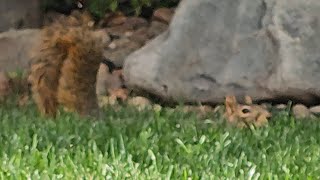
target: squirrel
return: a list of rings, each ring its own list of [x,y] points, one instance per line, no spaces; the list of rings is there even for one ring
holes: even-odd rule
[[[107,34],[102,31],[95,31],[93,27],[94,23],[89,13],[85,12],[74,11],[69,17],[63,17],[42,29],[40,42],[36,44],[30,54],[31,64],[28,80],[31,86],[32,96],[41,114],[49,116],[56,117],[58,108],[61,104],[67,111],[77,112],[81,115],[99,115],[99,110],[96,94],[96,75],[101,62],[109,66],[109,72],[117,68],[110,60],[104,58],[103,53],[104,46],[109,41]]]
[[[264,106],[260,105],[253,104],[251,97],[247,96],[245,96],[245,104],[239,104],[237,101],[235,96],[231,95],[232,96],[226,96],[225,101],[225,110],[226,110],[224,115],[229,123],[241,128],[248,127],[251,125],[255,125],[256,127],[260,127],[266,125],[268,122],[268,120],[272,115]]]

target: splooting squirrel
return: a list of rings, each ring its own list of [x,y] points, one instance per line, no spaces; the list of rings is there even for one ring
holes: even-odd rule
[[[261,105],[253,104],[251,97],[247,96],[245,96],[245,104],[239,104],[237,101],[235,96],[231,95],[232,96],[227,96],[225,100],[225,106],[226,110],[224,115],[229,123],[237,126],[242,128],[244,127],[248,127],[251,125],[258,127],[264,126],[264,125],[268,124],[268,120],[272,115],[265,107]]]
[[[59,106],[61,105],[69,111],[77,112],[81,115],[90,115],[97,116],[99,109],[96,94],[96,76],[100,63],[104,63],[109,66],[110,72],[114,68],[114,64],[103,57],[103,49],[108,41],[107,35],[102,31],[95,31],[93,27],[94,23],[89,13],[85,12],[74,11],[69,17],[63,17],[42,29],[40,42],[36,45],[31,53],[31,66],[28,80],[31,85],[31,91],[38,108],[42,115],[55,117]]]

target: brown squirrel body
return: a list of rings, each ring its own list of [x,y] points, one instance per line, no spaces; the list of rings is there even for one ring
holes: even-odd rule
[[[31,53],[31,66],[29,80],[33,97],[41,114],[55,117],[60,104],[70,111],[76,111],[83,115],[88,115],[97,110],[98,106],[95,90],[96,76],[100,63],[103,58],[103,52],[104,38],[93,31],[91,22],[88,14],[84,14],[74,13],[71,17],[60,19],[42,30],[41,41]]]

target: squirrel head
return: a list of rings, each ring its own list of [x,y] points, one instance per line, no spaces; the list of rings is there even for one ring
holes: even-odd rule
[[[227,96],[225,100],[225,106],[226,110],[225,115],[229,123],[234,124],[239,127],[244,127],[250,125],[248,124],[252,124],[258,127],[260,127],[268,123],[268,118],[270,118],[271,114],[267,109],[260,105],[257,105],[253,104],[251,98],[247,95],[245,99],[245,104],[238,104],[236,99],[235,96]]]

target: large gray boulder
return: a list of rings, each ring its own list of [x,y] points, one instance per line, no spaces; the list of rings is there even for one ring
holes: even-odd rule
[[[224,96],[233,94],[238,97],[249,95],[255,100],[272,99],[286,96],[310,102],[310,98],[320,95],[320,0],[314,0],[223,0],[183,0],[178,7],[168,30],[139,50],[133,53],[125,60],[124,75],[128,86],[143,89],[167,99],[176,101],[181,100],[192,102],[207,102],[218,103],[223,102]]]
[[[38,29],[30,29],[16,30],[12,29],[6,32],[0,33],[0,70],[3,71],[8,71],[25,70],[28,68],[30,61],[29,54],[31,50],[35,43],[39,41],[40,35],[40,30]]]
[[[41,5],[41,1],[39,0],[1,0],[0,3],[0,32],[3,32],[8,30],[12,28],[14,29],[27,28],[32,28],[39,27],[41,24]]]

